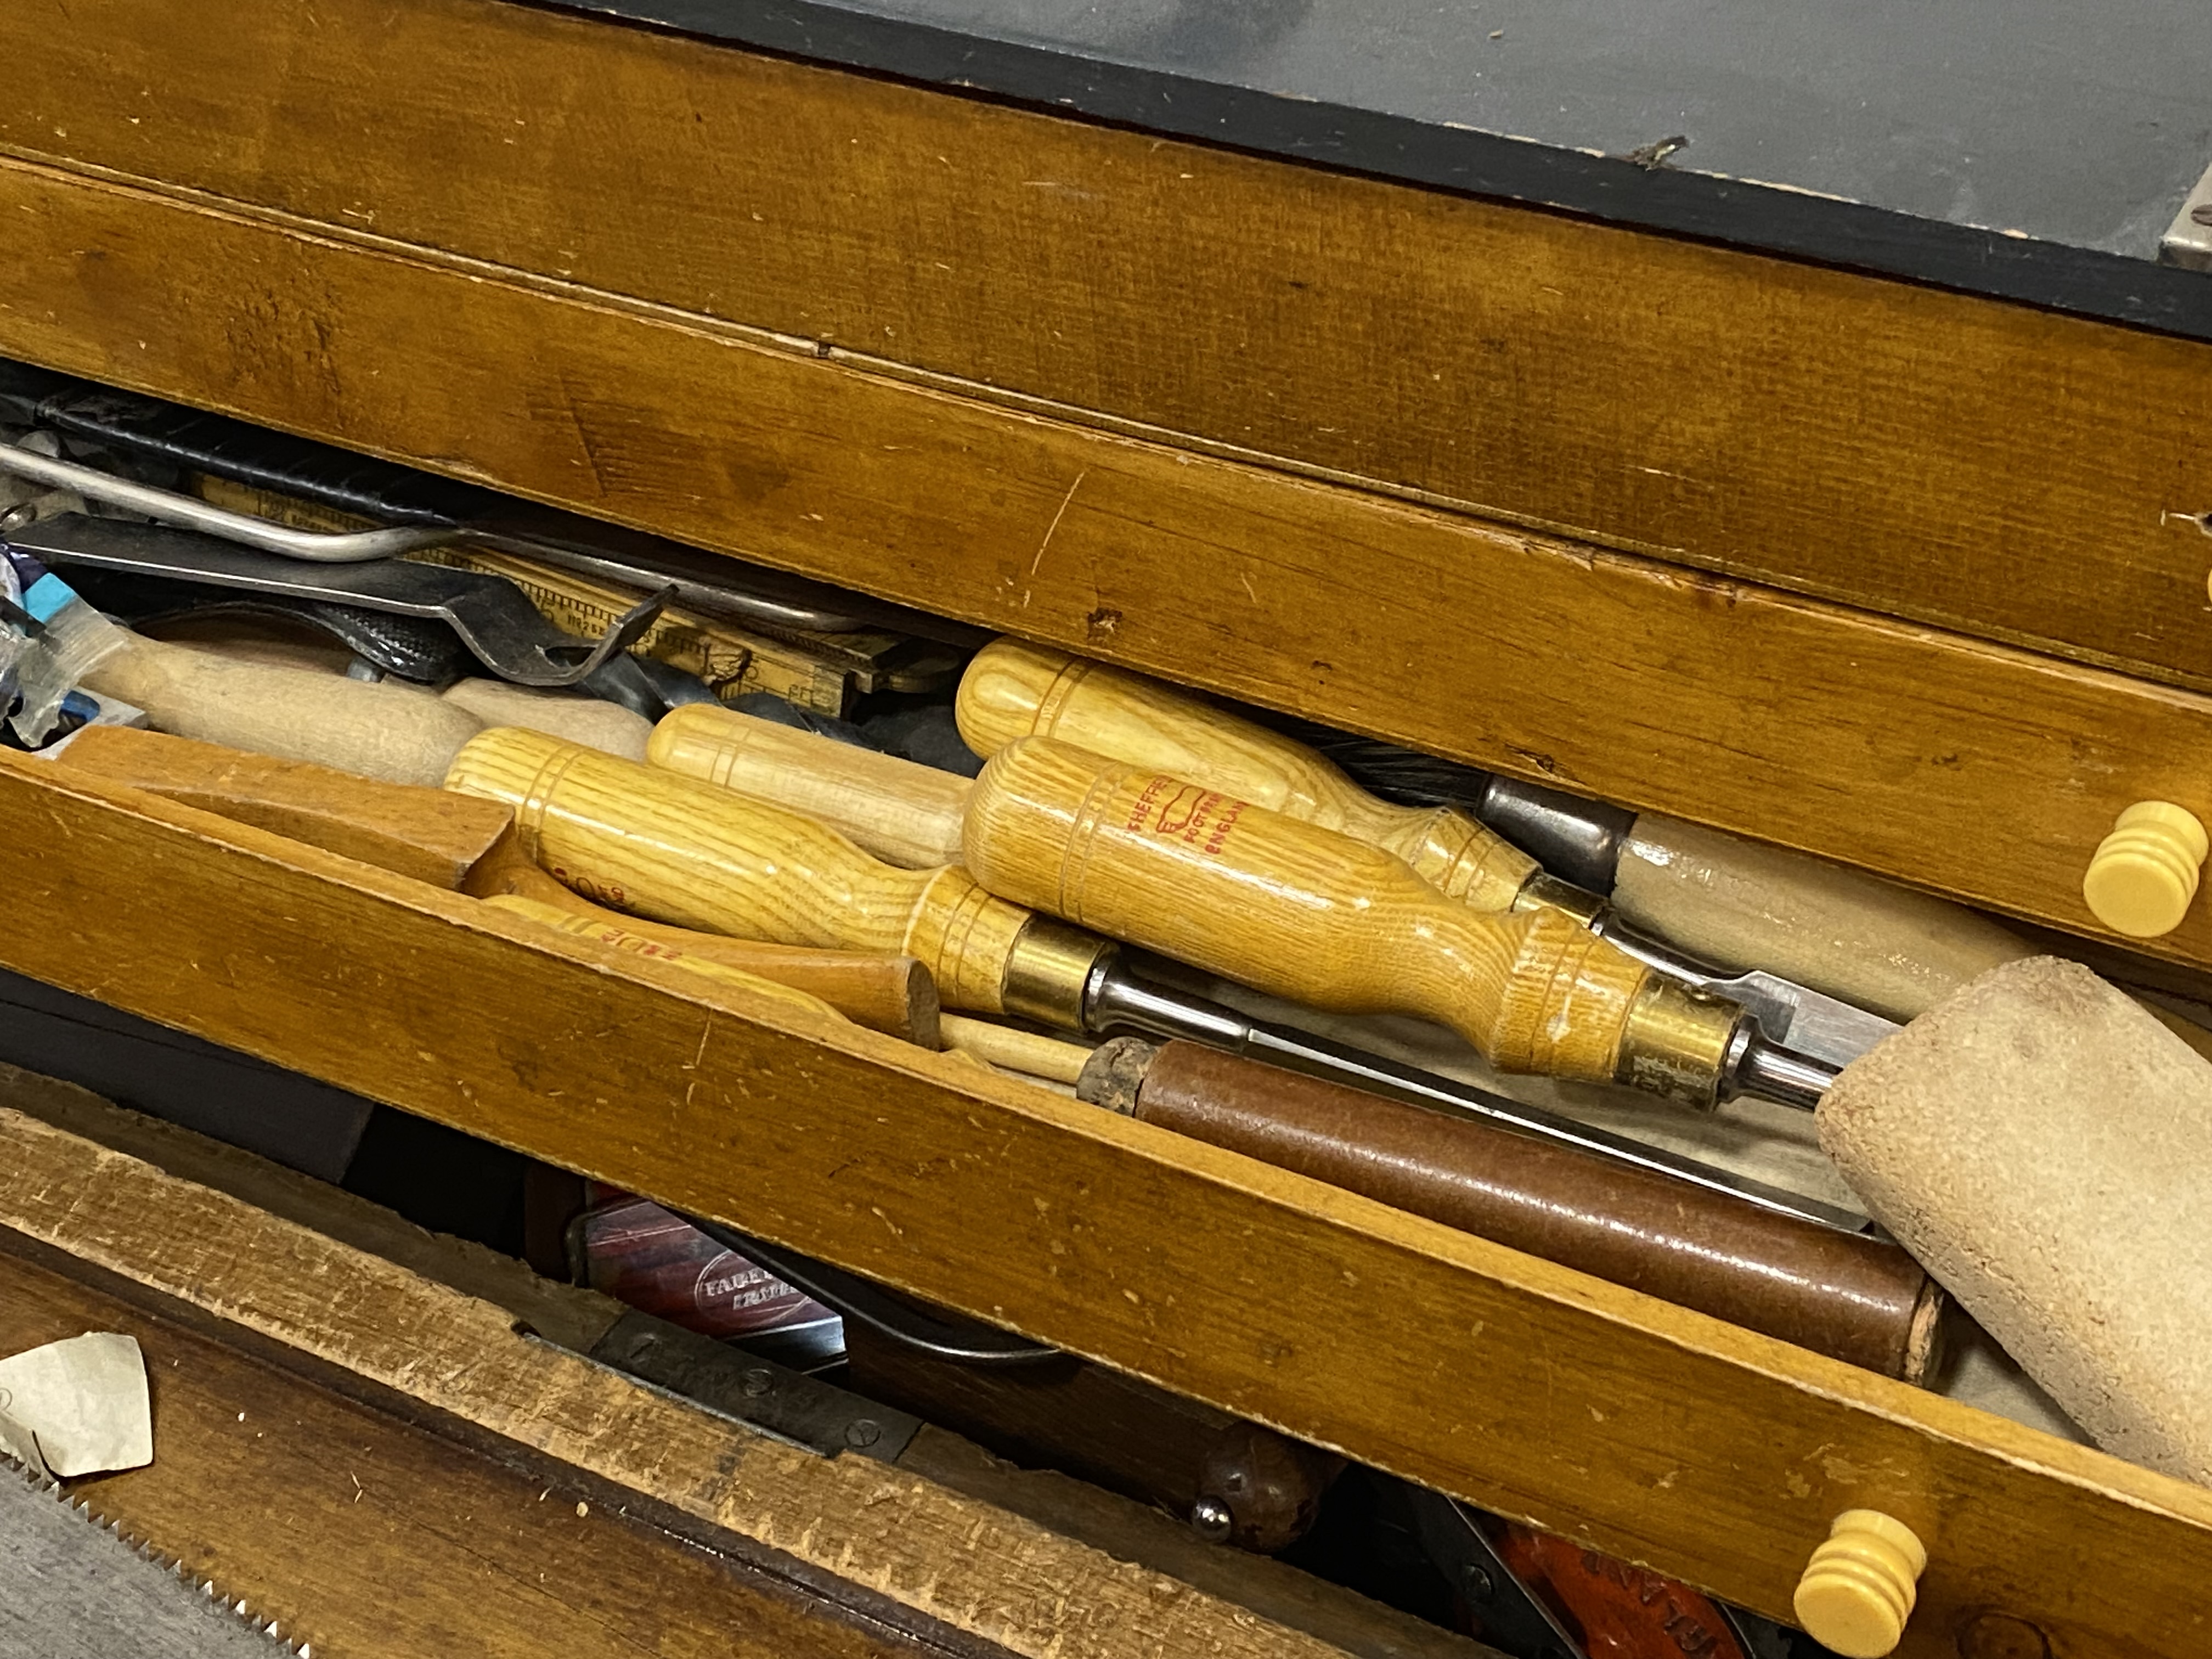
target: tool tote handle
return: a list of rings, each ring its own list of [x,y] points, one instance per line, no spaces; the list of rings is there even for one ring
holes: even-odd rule
[[[513,806],[520,848],[568,885],[599,902],[663,922],[776,943],[915,957],[931,970],[947,1006],[1001,1012],[1007,966],[1031,917],[982,890],[962,870],[899,871],[876,861],[843,837],[802,815],[684,777],[520,728],[493,728],[471,739],[454,758],[446,787]]]
[[[1556,911],[1484,916],[1443,898],[1397,858],[1367,844],[1150,769],[1110,760],[1051,739],[1030,738],[1004,747],[986,767],[970,798],[965,844],[968,866],[993,892],[1294,1000],[1346,1012],[1397,1012],[1425,1014],[1455,1028],[1499,1067],[1595,1080],[1615,1078],[1630,1018],[1650,971]]]
[[[646,758],[653,766],[801,811],[830,825],[877,857],[908,869],[933,868],[960,862],[963,816],[970,781],[956,775],[713,705],[700,703],[682,706],[659,720],[647,743]]]
[[[1158,682],[1020,641],[1000,639],[977,654],[963,677],[955,714],[963,742],[987,757],[1024,736],[1048,737],[1149,769],[1206,781],[1230,796],[1378,847],[1402,860],[1431,884],[1478,911],[1510,911],[1538,866],[1533,860],[1459,809],[1397,807],[1367,794],[1333,764],[1295,740],[1217,709]]]

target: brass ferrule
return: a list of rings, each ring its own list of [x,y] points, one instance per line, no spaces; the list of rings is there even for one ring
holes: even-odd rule
[[[1650,975],[1632,1001],[1619,1049],[1614,1078],[1618,1082],[1700,1110],[1716,1107],[1731,1042],[1745,1015],[1741,1005],[1655,973]]]
[[[1514,901],[1513,910],[1516,913],[1548,909],[1559,910],[1586,928],[1591,926],[1608,906],[1604,897],[1539,870],[1525,879]]]
[[[1007,957],[1002,989],[1002,1008],[1006,1014],[1076,1032],[1084,1031],[1085,992],[1095,968],[1118,948],[1111,940],[1044,917],[1034,917],[1022,928]]]

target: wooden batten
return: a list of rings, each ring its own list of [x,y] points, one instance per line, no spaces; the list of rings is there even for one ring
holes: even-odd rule
[[[2191,1651],[2196,1588],[2212,1568],[2212,1493],[1269,1168],[851,1028],[805,1025],[780,1006],[684,982],[679,971],[495,918],[466,900],[143,794],[55,784],[40,762],[0,762],[0,832],[68,851],[25,868],[0,957],[9,966],[783,1243],[1693,1582],[1781,1617],[1806,1555],[1838,1510],[1869,1504],[1907,1521],[1934,1553],[1907,1656],[1945,1654],[1954,1621],[1992,1605],[2034,1620],[2080,1659]],[[77,1186],[15,1182],[51,1200],[47,1237],[93,1240],[100,1224]],[[217,1272],[221,1253],[192,1248],[194,1271]]]
[[[2139,799],[2174,799],[2212,820],[2212,784],[2195,761],[2212,732],[2212,702],[2184,691],[1683,570],[1029,415],[861,372],[760,336],[333,234],[23,163],[1,161],[0,351],[421,464],[1227,693],[1594,794],[1792,846],[2067,930],[2098,932],[2080,895],[2081,871],[2120,810]],[[2196,966],[2212,966],[2212,910],[2203,906],[2150,950]]]
[[[896,365],[1370,480],[1696,566],[2212,688],[2200,515],[2212,507],[2212,470],[2197,421],[2212,345],[1123,131],[641,29],[481,0],[332,0],[284,15],[247,0],[20,0],[0,11],[0,48],[40,68],[0,109],[0,143],[19,155],[84,164],[848,350]],[[588,426],[605,390],[580,383]],[[474,459],[425,441],[415,455]]]

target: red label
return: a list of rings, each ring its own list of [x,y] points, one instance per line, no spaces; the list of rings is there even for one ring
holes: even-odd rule
[[[1176,840],[1210,857],[1219,854],[1248,804],[1164,775],[1151,779],[1132,804],[1123,827],[1131,832],[1160,836]]]

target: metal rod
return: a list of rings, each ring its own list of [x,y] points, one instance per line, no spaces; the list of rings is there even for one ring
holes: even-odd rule
[[[11,445],[0,442],[0,471],[52,486],[74,490],[88,500],[131,510],[162,523],[198,530],[270,553],[319,563],[351,563],[389,557],[462,539],[463,532],[453,527],[401,526],[343,533],[321,533],[296,530],[262,519],[234,513],[204,501]]]
[[[1195,1042],[1447,1114],[1483,1121],[1735,1197],[1766,1210],[1844,1232],[1864,1232],[1870,1224],[1851,1212],[1580,1122],[1571,1117],[1291,1028],[1250,1018],[1218,1004],[1149,986],[1109,960],[1094,971],[1085,998],[1085,1024],[1095,1035],[1119,1029]]]

